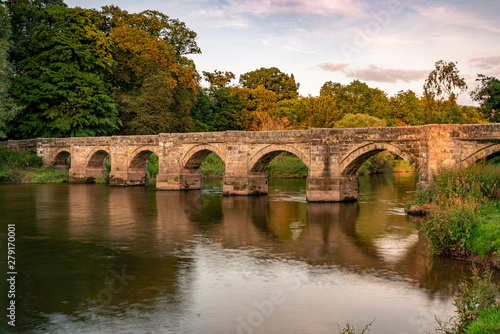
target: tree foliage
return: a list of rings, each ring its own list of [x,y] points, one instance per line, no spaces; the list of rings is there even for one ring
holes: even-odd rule
[[[413,91],[409,90],[407,91],[400,91],[389,99],[391,111],[390,116],[388,120],[390,125],[405,126],[413,126],[425,124],[425,104],[417,96]]]
[[[111,80],[115,88],[113,97],[118,101],[123,127],[122,134],[156,134],[162,132],[184,132],[194,130],[194,124],[189,115],[190,110],[196,101],[199,77],[193,62],[182,55],[189,52],[198,52],[194,39],[186,28],[177,21],[172,21],[166,15],[156,11],[145,11],[138,14],[131,14],[115,6],[103,7],[102,12],[97,12],[100,16],[100,24],[113,43],[113,57],[115,63]],[[170,44],[173,39],[177,40],[176,44]]]
[[[369,127],[383,127],[387,126],[387,122],[382,119],[368,115],[362,114],[347,114],[342,117],[342,119],[335,123],[335,128],[348,128]]]
[[[341,114],[355,114],[360,113],[369,115],[380,118],[388,118],[390,114],[390,110],[389,101],[385,92],[377,88],[371,88],[368,85],[357,80],[355,80],[346,86],[339,83],[327,82],[323,85],[320,91],[320,96],[330,96],[334,97]]]
[[[210,72],[204,71],[202,72],[205,79],[210,85],[210,87],[223,88],[228,86],[231,81],[231,80],[235,79],[235,74],[229,71],[222,72],[224,71],[215,70],[214,72]]]
[[[201,89],[197,97],[197,103],[191,110],[191,116],[195,123],[196,131],[215,131],[240,130],[238,124],[244,104],[239,98],[235,89],[227,87],[219,87],[213,86],[208,89]]]
[[[44,24],[36,25],[27,49],[29,53],[17,63],[17,74],[12,84],[12,95],[25,106],[10,132],[18,131],[17,136],[26,138],[35,137],[60,137],[105,135],[118,128],[120,124],[116,107],[109,95],[106,77],[110,72],[110,65],[113,61],[110,50],[111,42],[97,27],[91,12],[78,8],[71,9],[61,6],[48,6],[40,10],[44,12]]]
[[[298,92],[299,84],[295,82],[293,74],[289,75],[282,72],[277,67],[272,67],[270,68],[261,68],[254,71],[248,72],[241,75],[239,81],[244,88],[255,89],[259,86],[263,86],[267,90],[271,91],[275,93],[278,101],[286,99],[298,98]]]
[[[14,118],[16,114],[20,111],[20,107],[16,105],[14,100],[10,97],[9,90],[11,81],[13,77],[13,69],[9,59],[9,53],[11,45],[10,39],[11,35],[11,28],[8,16],[8,11],[6,6],[0,3],[0,139],[6,137],[5,131],[7,123]]]
[[[500,80],[494,77],[488,77],[482,74],[478,74],[476,81],[480,81],[480,84],[475,90],[471,92],[471,97],[476,101],[480,103],[480,111],[488,121],[493,122],[500,122]]]
[[[442,100],[446,99],[450,100],[454,98],[461,92],[465,91],[467,87],[464,79],[459,75],[459,71],[456,66],[457,62],[447,62],[440,60],[435,63],[435,69],[431,71],[424,85],[424,95],[431,97],[429,98]]]

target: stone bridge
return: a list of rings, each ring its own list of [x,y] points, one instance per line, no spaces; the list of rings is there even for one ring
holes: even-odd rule
[[[70,182],[92,182],[102,173],[108,154],[111,161],[110,185],[117,186],[144,185],[146,181],[147,159],[154,152],[159,158],[159,172],[156,185],[157,190],[179,190],[202,189],[201,162],[213,151],[225,162],[225,174],[222,187],[224,195],[251,195],[268,193],[267,167],[273,158],[283,152],[289,152],[300,158],[309,168],[306,194],[308,201],[339,201],[356,200],[358,196],[358,182],[355,174],[359,167],[371,156],[386,150],[391,152],[408,162],[419,174],[419,185],[424,187],[439,168],[471,164],[500,155],[500,123],[489,124],[457,125],[431,125],[408,127],[359,128],[345,129],[319,129],[284,131],[262,131],[256,132],[234,131],[203,133],[168,133],[144,136],[79,137],[53,139],[45,138],[5,142],[9,149],[36,149],[37,154],[43,158],[43,165],[58,168],[69,168]]]

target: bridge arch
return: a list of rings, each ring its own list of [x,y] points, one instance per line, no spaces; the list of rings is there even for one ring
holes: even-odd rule
[[[308,155],[300,150],[292,146],[288,145],[273,145],[273,144],[265,147],[260,150],[250,159],[249,164],[249,174],[261,174],[265,173],[270,163],[275,157],[284,152],[291,153],[295,155],[310,169],[310,160]]]
[[[128,168],[134,170],[142,170],[140,169],[146,170],[146,164],[149,157],[153,153],[159,156],[158,151],[158,146],[142,146],[135,149],[130,155],[128,161]]]
[[[110,151],[109,147],[96,146],[87,156],[86,159],[87,163],[86,166],[88,168],[103,168],[106,158],[110,153]]]
[[[410,153],[404,151],[392,144],[383,142],[381,143],[366,143],[353,149],[349,152],[346,155],[340,162],[340,174],[345,177],[350,177],[354,176],[363,163],[376,154],[387,150],[388,151],[398,156],[404,160],[412,167],[416,170],[419,170],[418,159]]]
[[[66,170],[70,168],[71,164],[71,155],[70,151],[72,151],[68,148],[61,148],[55,152],[53,156],[52,163],[51,163],[54,167],[55,169],[62,170]]]
[[[226,158],[224,152],[217,147],[213,145],[207,144],[200,144],[202,145],[197,145],[193,147],[186,153],[182,159],[181,164],[181,168],[185,171],[197,171],[201,166],[201,164],[208,155],[213,152],[226,164]]]
[[[500,156],[500,144],[494,144],[487,147],[481,149],[472,154],[468,157],[461,161],[461,164],[466,166],[477,163],[477,162],[491,159],[492,158],[498,156]]]

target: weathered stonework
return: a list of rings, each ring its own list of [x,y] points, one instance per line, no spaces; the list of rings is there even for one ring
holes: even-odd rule
[[[358,128],[350,129],[319,129],[288,131],[267,131],[257,132],[235,131],[204,133],[170,133],[147,136],[124,136],[50,139],[44,138],[3,143],[10,150],[36,149],[38,155],[43,158],[43,165],[62,169],[69,168],[70,182],[92,182],[103,172],[106,156],[111,158],[110,184],[114,186],[144,185],[146,181],[147,159],[154,152],[159,158],[159,172],[156,185],[158,190],[189,190],[202,188],[201,162],[213,151],[225,162],[226,169],[222,189],[224,195],[256,195],[268,193],[267,167],[272,159],[282,152],[289,152],[299,157],[309,168],[306,194],[308,201],[343,201],[356,200],[358,196],[358,181],[355,174],[359,167],[370,157],[380,152],[387,150],[402,158],[419,172],[419,186],[427,186],[433,174],[441,168],[471,164],[500,154],[500,123],[489,124],[459,125],[430,125],[411,127]]]

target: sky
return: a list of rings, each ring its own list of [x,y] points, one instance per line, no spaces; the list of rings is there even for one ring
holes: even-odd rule
[[[198,34],[197,43],[203,54],[189,56],[195,63],[198,71],[232,71],[237,77],[231,84],[237,84],[241,74],[261,68],[276,67],[284,73],[292,74],[300,85],[299,92],[302,96],[318,96],[321,87],[326,81],[338,82],[345,85],[356,79],[367,83],[370,87],[382,89],[390,96],[402,90],[411,90],[421,96],[424,82],[438,60],[457,62],[457,67],[471,90],[478,85],[475,80],[478,73],[500,78],[500,0],[465,1],[461,0],[432,1],[426,0],[175,0],[64,0],[69,7],[98,8],[107,5],[115,5],[129,12],[140,12],[147,9],[156,10],[186,23],[187,27]],[[467,92],[460,95],[457,101],[462,104],[474,104]]]

